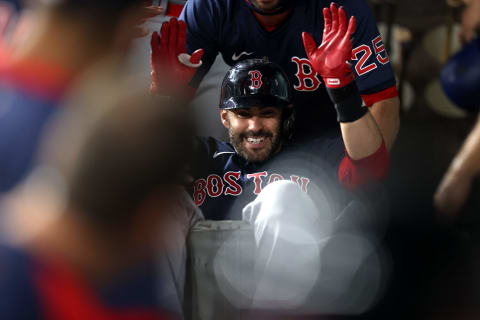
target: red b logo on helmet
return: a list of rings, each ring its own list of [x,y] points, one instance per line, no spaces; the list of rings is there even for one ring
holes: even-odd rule
[[[261,88],[262,84],[263,84],[262,79],[262,75],[260,71],[256,70],[249,71],[249,73],[251,77],[251,84],[250,88],[253,89],[257,89]]]

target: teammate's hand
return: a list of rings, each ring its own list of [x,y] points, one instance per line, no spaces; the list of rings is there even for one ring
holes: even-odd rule
[[[172,17],[169,22],[163,22],[159,37],[157,32],[153,32],[151,40],[151,59],[150,59],[152,70],[152,85],[150,90],[152,94],[160,93],[165,94],[185,94],[187,90],[192,90],[188,85],[192,79],[195,73],[197,68],[201,66],[201,59],[204,53],[203,49],[196,50],[191,56],[186,53],[186,32],[187,26],[184,21],[179,21]]]
[[[329,8],[324,8],[323,12],[324,18],[324,25],[323,37],[321,45],[317,48],[315,41],[308,33],[303,32],[302,35],[304,46],[308,57],[316,72],[322,76],[327,87],[334,88],[344,87],[355,79],[349,63],[352,53],[352,43],[351,38],[356,28],[356,22],[355,17],[351,17],[347,25],[347,21],[346,14],[343,7],[338,8],[333,2]]]
[[[439,213],[443,215],[442,218],[447,218],[447,220],[451,220],[455,219],[467,200],[472,186],[473,178],[468,176],[458,174],[455,170],[449,169],[442,180],[434,195],[434,206]]]

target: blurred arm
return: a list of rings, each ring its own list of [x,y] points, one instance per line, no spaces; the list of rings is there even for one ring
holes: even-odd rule
[[[477,31],[480,26],[480,0],[464,0],[463,2],[467,5],[463,12],[462,17],[462,28],[460,32],[460,37],[463,42],[466,43],[470,42],[475,36]]]
[[[457,154],[451,164],[444,176],[434,196],[434,202],[435,206],[440,212],[452,215],[458,213],[465,203],[470,193],[471,185],[475,177],[480,171],[480,118],[474,128],[467,138],[461,149]]]
[[[464,144],[452,163],[450,168],[454,171],[465,176],[473,177],[480,172],[480,120],[478,120],[474,128],[467,138]]]

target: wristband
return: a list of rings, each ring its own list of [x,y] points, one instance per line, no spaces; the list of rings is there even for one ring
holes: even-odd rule
[[[354,76],[350,69],[349,72],[342,77],[340,78],[324,77],[323,76],[326,87],[335,89],[345,87],[352,83],[354,80]]]
[[[361,97],[354,81],[346,86],[339,88],[334,89],[326,87],[331,100],[334,102],[337,115],[337,122],[353,122],[359,119],[365,115],[368,111],[367,107],[362,106],[363,102]]]

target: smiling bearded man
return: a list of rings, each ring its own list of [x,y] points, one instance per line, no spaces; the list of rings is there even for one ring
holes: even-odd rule
[[[230,141],[237,153],[250,162],[263,162],[269,159],[280,150],[282,143],[282,135],[280,131],[280,126],[282,114],[278,108],[272,107],[254,107],[246,109],[239,109],[234,111],[222,113],[222,119],[229,131]],[[260,120],[258,124],[252,119],[257,118]]]

